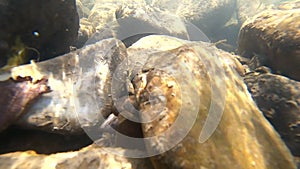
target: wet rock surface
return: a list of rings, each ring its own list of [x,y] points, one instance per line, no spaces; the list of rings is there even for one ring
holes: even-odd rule
[[[235,2],[231,0],[188,0],[181,1],[163,0],[155,0],[151,2],[153,6],[169,11],[177,15],[186,19],[195,25],[205,33],[210,35],[215,33],[216,29],[224,25],[231,17],[234,11]]]
[[[37,154],[32,151],[18,152],[5,154],[0,156],[0,168],[47,168],[51,169],[76,168],[85,168],[90,169],[103,168],[113,168],[136,169],[142,168],[147,169],[152,169],[151,165],[149,160],[141,159],[133,159],[122,157],[109,153],[111,148],[99,147],[92,145],[78,151],[72,152],[60,153],[49,155],[45,155]],[[126,150],[115,148],[115,150],[122,154],[126,155]]]
[[[242,56],[250,58],[256,55],[261,62],[261,64],[269,67],[276,73],[288,76],[296,80],[300,79],[299,75],[300,73],[299,65],[300,61],[299,59],[300,51],[300,31],[299,27],[300,15],[300,9],[294,9],[292,10],[268,10],[261,13],[255,16],[244,24],[239,34],[239,48],[238,46],[239,54]]]
[[[283,76],[273,74],[265,72],[255,72],[247,74],[243,79],[246,83],[252,96],[260,109],[278,132],[289,148],[294,155],[299,156],[300,154],[300,89],[300,82],[292,80]]]
[[[154,168],[185,168],[273,168],[296,168],[292,157],[283,140],[294,155],[299,155],[299,123],[298,82],[260,69],[253,73],[254,69],[265,64],[264,58],[275,60],[274,53],[284,55],[284,59],[289,60],[288,64],[295,61],[290,59],[290,49],[297,52],[296,48],[290,48],[289,44],[299,45],[298,41],[291,39],[281,48],[281,42],[277,42],[277,35],[287,32],[284,36],[290,38],[298,38],[297,23],[293,18],[297,18],[298,0],[284,3],[277,7],[270,5],[276,1],[201,1],[201,3],[192,1],[155,1],[77,0],[77,10],[80,16],[80,25],[79,36],[76,41],[76,47],[80,49],[54,59],[15,68],[0,75],[1,83],[6,83],[10,77],[15,81],[19,77],[31,77],[34,84],[44,77],[48,79],[47,85],[52,91],[41,95],[21,113],[21,118],[17,121],[18,116],[11,118],[5,110],[3,118],[8,118],[8,124],[15,123],[11,127],[0,133],[0,153],[7,153],[0,155],[0,168],[41,168],[46,167],[51,168]],[[256,51],[252,60],[231,54],[215,47],[221,47],[229,51],[235,51],[235,43],[240,24],[245,23],[240,33],[249,36],[246,31],[254,29],[246,26],[253,23],[257,37],[248,45],[263,44],[270,52],[264,55]],[[167,16],[180,16],[193,23],[206,33],[213,42],[227,38],[231,43],[221,41],[213,44],[180,40],[173,37],[161,36],[149,36],[131,28],[141,23],[152,31],[157,30],[164,34],[180,37],[184,39],[197,40],[198,36],[188,37],[185,29],[190,31],[183,18],[180,22]],[[165,151],[183,132],[193,120],[197,120],[185,138],[168,151],[151,158],[134,159],[115,155],[110,152],[117,152],[128,155],[133,152],[140,153],[136,148],[146,147],[148,153]],[[125,67],[120,69],[128,74],[129,84],[112,84],[112,74],[125,58],[131,68]],[[125,135],[137,138],[154,136],[158,134],[164,134],[142,145],[127,142],[115,136],[115,131],[106,128],[108,126]],[[219,119],[221,124],[215,126],[216,130],[206,142],[200,144],[199,140],[203,130],[209,124],[215,124]],[[133,109],[141,110],[140,118],[146,120],[154,116],[160,117],[151,122],[141,125],[128,120],[125,115],[132,115],[137,112]],[[210,115],[211,105],[215,113],[224,106],[224,114],[220,120],[220,114]],[[254,13],[269,8],[273,8],[269,14],[261,14],[253,17]],[[134,20],[136,24],[121,24],[120,20]],[[244,76],[244,80],[257,106],[255,105],[240,76]],[[165,68],[181,73],[170,76]],[[201,138],[208,138],[212,133],[206,130]],[[4,7],[9,1],[2,0],[0,4],[0,8]],[[94,131],[96,138],[84,134]],[[25,47],[21,40],[14,43]],[[96,140],[100,145],[89,145]],[[171,132],[165,132],[176,124]],[[274,128],[268,122],[263,115],[270,121]],[[111,37],[120,39],[105,39]],[[128,107],[131,103],[135,107]],[[284,10],[290,12],[280,13]],[[240,62],[248,64],[243,66]],[[116,100],[116,96],[122,99]]]
[[[154,34],[161,35],[168,35],[184,39],[208,41],[208,38],[204,37],[189,36],[189,30],[185,21],[178,16],[172,14],[168,11],[163,11],[157,8],[146,5],[142,3],[130,4],[116,4],[112,5],[107,3],[97,4],[92,11],[93,13],[88,18],[97,30],[95,34],[87,41],[87,44],[96,43],[94,42],[107,38],[111,38],[113,37],[123,41],[122,42],[128,47],[138,40],[143,37]],[[103,8],[109,6],[109,10],[101,10],[97,8]],[[99,22],[99,20],[104,21],[104,23]],[[193,26],[189,29],[195,29]],[[132,25],[137,25],[133,28]],[[103,12],[108,12],[106,13],[100,13]],[[175,25],[177,26],[170,26]]]
[[[146,144],[148,151],[160,151],[165,149],[172,144],[173,139],[179,137],[188,123],[194,119],[192,112],[198,111],[196,121],[186,137],[180,143],[170,150],[151,158],[155,168],[194,168],[198,167],[211,168],[296,168],[287,149],[275,131],[262,115],[247,91],[246,85],[233,69],[220,56],[221,65],[225,73],[223,85],[226,84],[225,100],[222,100],[222,96],[214,98],[213,93],[210,89],[214,80],[222,78],[222,72],[212,57],[218,57],[216,48],[204,43],[190,43],[166,37],[153,36],[149,36],[138,41],[138,44],[133,45],[130,49],[154,51],[155,49],[162,52],[155,53],[144,62],[144,67],[150,68],[149,72],[139,74],[134,83],[137,87],[137,97],[140,102],[141,119],[146,118],[156,113],[151,110],[156,108],[159,104],[150,105],[145,103],[149,101],[147,95],[156,96],[156,88],[159,88],[160,94],[165,97],[166,101],[165,109],[160,112],[157,118],[150,123],[144,123],[143,126],[144,137],[150,137],[157,136],[157,138]],[[215,101],[217,102],[215,112],[222,106],[222,101],[226,102],[224,109],[224,113],[220,122],[214,133],[206,142],[199,143],[199,132],[205,127],[204,122],[209,116],[208,110],[210,109],[209,105]],[[181,71],[187,69],[194,76],[179,74],[167,74],[168,71],[172,72],[173,69]],[[215,73],[213,77],[209,76],[205,67],[200,67],[204,63],[211,66]],[[184,118],[185,124],[178,122],[173,129],[170,129],[177,119]],[[193,98],[197,97],[198,93],[201,99],[201,103],[193,102]],[[213,119],[210,124],[217,120],[218,114],[215,114]],[[146,73],[146,81],[141,78]],[[164,49],[165,45],[172,50]],[[129,57],[135,53],[130,52]],[[140,52],[138,57],[143,57]],[[168,57],[167,61],[163,57]],[[194,85],[190,85],[191,80]],[[199,105],[199,109],[194,109]],[[150,45],[149,42],[155,42]],[[160,42],[169,42],[164,44]],[[174,84],[170,87],[170,83]]]
[[[151,159],[153,164],[157,168],[193,168],[197,166],[210,167],[251,168],[267,168],[266,165],[272,168],[295,168],[291,155],[275,131],[261,114],[248,93],[245,85],[235,70],[239,70],[234,56],[220,50],[208,43],[195,43],[165,36],[147,36],[131,46],[127,51],[130,65],[133,71],[138,73],[132,82],[135,87],[135,94],[142,118],[148,118],[145,112],[152,113],[146,103],[151,98],[157,98],[166,97],[166,109],[158,109],[162,120],[143,124],[143,132],[145,137],[153,136],[153,134],[160,134],[173,125],[174,120],[183,114],[185,118],[197,120],[188,135],[174,148]],[[129,149],[113,147],[99,147],[89,146],[78,151],[53,154],[49,155],[38,155],[32,152],[8,153],[0,156],[1,165],[6,166],[10,165],[19,166],[36,166],[40,168],[51,163],[53,167],[72,167],[105,166],[109,168],[116,166],[128,166],[128,168],[141,168],[138,166],[145,165],[151,168],[149,161],[145,164],[146,159],[138,159],[132,160],[128,158],[116,156],[108,152],[125,152]],[[211,84],[215,79],[222,78],[222,71],[220,67],[224,67],[224,81],[226,85],[225,109],[221,121],[213,135],[204,143],[198,142],[200,130],[209,116],[208,112],[211,101],[216,101],[218,109],[222,107],[220,97],[212,97]],[[40,74],[48,75],[57,81],[66,82],[69,78],[60,78],[64,72],[67,76],[72,68],[65,67],[69,62],[65,63],[63,58],[69,58],[65,56],[36,64],[36,70],[30,72],[35,79]],[[116,46],[119,42],[113,39],[107,39],[72,53],[78,55],[77,60],[81,61],[80,57],[88,51],[105,47],[109,44],[113,45],[115,50],[108,50],[117,55],[126,56],[121,54],[122,45]],[[157,151],[169,146],[163,139],[154,140],[145,144],[148,152]],[[181,74],[169,76],[163,71],[165,66],[171,66],[169,71],[185,69],[191,73],[191,77]],[[33,65],[26,65],[12,69],[12,74],[26,75],[23,70],[30,69]],[[176,128],[175,132],[166,134],[166,140],[181,134],[180,128]],[[65,69],[61,70],[54,69],[50,73],[49,63],[59,66],[63,64]],[[213,78],[207,74],[207,65],[214,71]],[[65,118],[66,114],[56,112],[56,118]],[[81,70],[85,77],[94,69]],[[186,121],[182,121],[177,127],[183,127],[187,126]],[[198,117],[194,119],[190,112],[196,111]],[[191,101],[198,97],[202,98],[200,103]],[[99,84],[109,84],[109,77]],[[84,61],[81,68],[92,67],[84,64],[90,62]],[[84,127],[83,123],[73,121],[76,125]],[[176,82],[180,82],[182,86],[180,92]],[[65,134],[73,132],[67,128],[60,128],[66,130]],[[99,55],[99,59],[107,57],[112,55]],[[87,87],[78,91],[91,91]],[[91,81],[85,81],[86,86],[90,86]],[[151,104],[153,109],[161,104]],[[64,113],[73,113],[70,108]],[[142,76],[146,76],[148,80],[144,82]],[[161,92],[156,93],[154,89],[159,88]],[[32,106],[32,110],[39,110],[36,106]],[[51,78],[49,78],[49,86],[52,87]],[[108,96],[104,92],[98,96]],[[220,65],[215,59],[220,58]],[[107,70],[113,73],[113,68]],[[106,109],[106,114],[112,110]],[[51,126],[48,131],[53,132]],[[192,80],[194,85],[189,85]],[[179,93],[186,98],[181,98]],[[75,97],[83,97],[82,94]],[[51,106],[45,107],[50,110]],[[52,105],[53,109],[58,106]]]
[[[1,104],[0,111],[0,131],[4,130],[5,129],[19,118],[24,112],[29,107],[30,103],[34,102],[38,97],[45,93],[50,92],[50,89],[48,85],[47,87],[47,79],[43,78],[38,81],[34,82],[33,83],[31,77],[26,77],[22,78],[18,76],[16,80],[10,79],[9,79],[5,81],[0,81],[1,96],[0,99]]]
[[[108,39],[92,45],[91,45],[62,56],[42,62],[22,66],[13,68],[10,73],[12,77],[25,77],[30,76],[33,80],[38,80],[42,77],[48,77],[48,85],[52,91],[39,97],[34,104],[28,108],[26,114],[25,113],[16,124],[24,128],[30,128],[68,135],[73,134],[84,134],[82,128],[100,125],[104,121],[103,117],[107,117],[111,111],[112,107],[112,98],[108,96],[111,95],[111,86],[110,82],[115,69],[126,55],[126,50],[124,45],[119,41],[115,39]],[[95,104],[94,107],[85,107],[90,104]],[[98,103],[102,105],[97,107]],[[91,99],[89,96],[93,96]]]
[[[265,10],[273,8],[276,8],[277,5],[280,4],[280,0],[255,0],[251,1],[243,0],[237,0],[236,3],[237,18],[240,25],[241,25],[248,19],[250,19],[257,14]]]

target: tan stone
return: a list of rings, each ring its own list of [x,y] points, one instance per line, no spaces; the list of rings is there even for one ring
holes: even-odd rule
[[[289,151],[274,129],[263,116],[255,104],[247,90],[246,86],[241,79],[222,57],[217,54],[217,49],[210,44],[200,42],[196,43],[187,42],[181,40],[163,36],[149,36],[140,40],[129,49],[129,56],[138,60],[141,58],[147,58],[141,61],[143,68],[150,70],[139,74],[134,83],[137,87],[136,92],[140,107],[141,115],[142,119],[151,116],[158,115],[157,119],[149,123],[143,124],[143,130],[146,137],[156,137],[146,144],[149,152],[159,152],[165,150],[175,142],[178,137],[184,136],[184,130],[192,123],[192,127],[187,136],[178,144],[170,150],[151,158],[156,168],[182,168],[186,169],[193,168],[264,169],[271,169],[275,168],[279,169],[296,168],[291,155]],[[207,129],[212,129],[214,124],[218,124],[216,129],[209,138],[209,130],[204,130],[204,138],[208,137],[208,140],[199,139],[200,134],[208,117],[210,120]],[[155,98],[166,101],[162,108],[160,104],[151,104],[151,98]],[[218,120],[221,114],[215,111],[222,111],[222,105],[224,109],[223,115],[219,122]],[[214,82],[217,86],[212,90],[211,86]],[[213,70],[214,74],[208,74],[209,69]],[[218,97],[214,97],[214,92],[220,94]],[[222,98],[222,89],[224,93],[226,98]],[[211,108],[214,108],[213,112],[208,113]],[[150,54],[154,50],[158,52]],[[144,53],[140,51],[149,51]],[[222,77],[222,68],[224,72]],[[211,104],[216,107],[210,107]],[[196,120],[193,125],[193,120]]]
[[[251,58],[253,56],[258,56],[261,61],[263,65],[270,67],[273,71],[283,75],[285,75],[297,80],[300,80],[300,69],[299,65],[300,61],[299,54],[300,56],[300,31],[299,27],[300,23],[300,9],[293,9],[291,10],[267,10],[257,15],[245,22],[240,31],[239,35],[238,48],[239,54],[245,57]]]
[[[78,151],[72,152],[59,153],[50,155],[45,155],[37,154],[33,151],[19,152],[5,154],[0,156],[0,168],[11,169],[19,168],[46,169],[58,169],[77,168],[94,169],[98,168],[103,169],[112,168],[135,169],[141,169],[139,168],[148,169],[152,169],[151,164],[148,160],[144,159],[133,159],[127,158],[109,153],[114,149],[113,151],[116,151],[121,154],[125,154],[126,150],[119,148],[109,148],[99,147],[92,145]]]

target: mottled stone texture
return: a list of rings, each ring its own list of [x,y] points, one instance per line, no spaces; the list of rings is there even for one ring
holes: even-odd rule
[[[12,123],[16,121],[24,112],[24,111],[30,104],[31,103],[36,100],[36,98],[42,94],[50,91],[49,87],[47,85],[47,79],[42,79],[34,83],[33,83],[31,78],[29,77],[25,77],[27,78],[18,78],[17,80],[9,79],[5,81],[0,81],[0,88],[1,92],[0,97],[0,132],[10,125]]]
[[[43,60],[66,53],[70,51],[70,46],[74,44],[77,39],[77,34],[79,27],[79,18],[76,9],[75,0],[0,0],[0,25],[1,29],[0,36],[0,52],[1,56],[0,61],[0,66],[5,65],[8,57],[11,57],[13,48],[16,44],[16,39],[20,38],[22,43],[27,47],[26,50],[28,59],[36,59]],[[32,50],[33,47],[36,50]]]
[[[300,69],[299,65],[300,61],[300,31],[299,27],[300,23],[300,9],[284,10],[267,10],[255,16],[251,19],[245,22],[240,31],[239,35],[238,48],[239,54],[245,57],[249,58],[255,55],[259,57],[263,64],[271,68],[275,72],[280,74],[285,75],[297,80],[300,80]]]
[[[246,169],[295,169],[296,167],[289,151],[277,133],[264,117],[255,104],[247,90],[246,86],[236,71],[243,75],[243,70],[235,56],[218,49],[212,44],[203,42],[191,42],[167,36],[147,36],[126,49],[120,41],[113,39],[107,39],[60,57],[40,63],[16,67],[11,72],[11,77],[31,75],[33,79],[37,80],[44,76],[49,76],[49,85],[53,90],[48,96],[36,101],[28,112],[33,118],[23,118],[23,124],[35,125],[35,129],[60,132],[68,134],[81,127],[98,127],[103,121],[101,115],[111,113],[112,109],[111,95],[115,96],[117,91],[123,87],[123,83],[112,83],[112,74],[118,69],[116,76],[118,77],[128,71],[133,90],[131,94],[135,99],[142,120],[146,120],[150,117],[158,117],[152,121],[142,124],[144,137],[159,136],[145,143],[148,153],[160,151],[157,156],[151,157],[151,161],[155,168],[180,168],[184,169],[205,168]],[[39,155],[32,151],[4,154],[0,156],[0,167],[23,168],[42,168],[46,166],[50,168],[152,168],[151,163],[145,159],[134,159],[113,155],[112,151],[125,155],[136,150],[111,147],[99,147],[92,145],[77,151],[45,155]],[[77,100],[79,105],[78,120],[74,116],[74,105],[69,100]],[[176,146],[165,152],[161,151],[174,142]],[[199,140],[199,135],[204,127],[204,139]],[[125,67],[119,67],[121,62],[126,63]],[[187,135],[182,135],[182,132],[187,129]],[[89,96],[96,94],[96,99]],[[52,117],[45,120],[41,117]],[[99,102],[105,103],[98,107]],[[42,121],[33,121],[38,118]],[[128,62],[123,62],[126,57]],[[184,139],[178,141],[178,137]],[[173,130],[166,131],[173,127]]]
[[[149,71],[141,72],[135,80],[133,85],[137,86],[136,91],[142,119],[152,115],[157,115],[156,119],[148,123],[143,124],[143,130],[146,137],[159,136],[151,142],[146,143],[149,152],[160,151],[171,145],[175,138],[179,137],[185,128],[194,120],[196,121],[186,137],[172,149],[166,152],[152,158],[153,163],[157,169],[162,168],[182,168],[186,169],[199,168],[258,169],[275,168],[279,169],[296,168],[291,155],[289,151],[275,130],[267,121],[257,107],[247,90],[246,86],[242,80],[223,57],[218,55],[218,50],[210,44],[202,43],[191,43],[180,40],[162,36],[149,36],[140,40],[130,48],[129,57],[136,58],[146,58],[140,61]],[[210,121],[210,126],[219,121],[217,110],[222,111],[222,102],[225,102],[223,115],[214,133],[208,140],[203,143],[199,143],[199,135],[204,125],[205,120],[211,115],[208,112],[210,108],[214,108],[212,121]],[[225,92],[225,99],[220,95],[217,97],[212,97],[214,92],[221,92]],[[165,101],[164,107],[159,107],[159,103],[156,99]],[[218,88],[211,89],[212,83],[219,84]],[[215,74],[208,74],[208,69],[215,71]],[[180,122],[175,125],[175,119],[180,121],[185,118],[184,122]],[[192,115],[195,111],[198,113],[196,118]],[[200,99],[197,101],[193,101],[198,95]],[[218,67],[217,63],[221,63],[223,68]],[[226,75],[222,77],[222,68]],[[216,101],[215,107],[209,107]],[[182,72],[180,73],[170,74],[170,72]],[[154,50],[159,51],[150,55]],[[144,53],[140,51],[148,51],[148,53]],[[216,58],[221,59],[217,62]],[[158,111],[151,111],[154,109]]]
[[[183,17],[197,26],[205,33],[211,35],[227,22],[231,17],[234,11],[235,3],[233,0],[153,0],[152,5],[159,8],[167,10],[181,17]]]
[[[300,82],[295,81],[282,76],[269,73],[254,72],[246,75],[244,79],[252,95],[258,106],[265,116],[279,133],[293,154],[299,156],[300,154]]]
[[[50,92],[37,99],[35,103],[27,109],[26,113],[20,119],[17,124],[23,128],[28,128],[41,130],[68,135],[77,133],[78,134],[83,134],[82,127],[100,126],[103,121],[111,112],[112,107],[111,88],[111,79],[115,69],[118,65],[126,56],[126,49],[122,42],[115,39],[107,39],[100,42],[82,48],[64,55],[48,60],[34,64],[35,63],[16,67],[11,70],[11,77],[20,77],[29,76],[35,80],[44,77],[48,77],[48,84],[51,89]]]
[[[112,148],[97,147],[97,146],[92,145],[78,151],[72,152],[60,153],[49,155],[43,155],[37,154],[33,151],[19,152],[5,154],[0,156],[0,168],[12,169],[17,168],[36,168],[59,169],[73,168],[75,169],[79,168],[88,169],[111,169],[115,168],[130,169],[152,169],[151,164],[148,159],[132,159],[123,157],[113,154],[111,154]],[[119,148],[114,148],[113,151],[116,151],[121,154],[125,154],[126,150]]]

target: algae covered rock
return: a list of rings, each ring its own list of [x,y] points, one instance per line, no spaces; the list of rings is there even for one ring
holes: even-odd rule
[[[92,145],[75,152],[56,153],[58,154],[47,155],[37,154],[33,151],[19,152],[11,153],[0,155],[0,168],[5,168],[9,169],[18,168],[47,168],[52,169],[75,168],[83,168],[94,169],[98,168],[100,169],[113,168],[136,169],[141,169],[139,168],[148,169],[152,169],[151,165],[149,161],[144,159],[137,159],[121,157],[110,153],[109,152],[113,150],[125,155],[126,155],[126,150],[119,148],[111,148],[99,147]]]
[[[299,57],[300,53],[300,31],[299,27],[300,23],[300,9],[293,9],[291,10],[267,10],[254,16],[253,18],[245,22],[240,31],[239,35],[238,48],[239,54],[245,57],[250,58],[255,55],[258,57],[262,64],[268,66],[275,72],[279,74],[285,75],[291,78],[298,80],[300,79],[299,75],[300,73],[299,63],[300,63]]]
[[[226,23],[231,17],[234,11],[235,5],[235,1],[231,0],[180,0],[154,0],[150,3],[154,6],[168,11],[186,19],[198,27],[207,34],[213,34],[215,30]]]
[[[113,37],[123,41],[127,47],[129,46],[141,38],[152,34],[167,35],[189,40],[196,40],[209,41],[207,37],[197,28],[183,19],[178,16],[173,14],[168,11],[164,11],[159,9],[142,3],[124,4],[120,2],[112,5],[108,3],[95,4],[95,13],[93,13],[89,16],[89,20],[93,23],[97,30],[95,34],[87,41],[87,44],[91,44],[103,39]]]
[[[115,0],[96,0],[89,16],[88,17],[89,21],[93,23],[94,27],[98,30],[103,29],[103,27],[109,23],[113,22],[116,20],[115,13],[118,8],[123,5],[128,5],[143,4],[143,0],[136,1],[128,0],[117,1]]]
[[[100,125],[111,112],[112,104],[112,98],[109,96],[111,92],[110,81],[115,68],[122,60],[126,55],[126,51],[125,47],[121,42],[114,39],[108,39],[95,44],[87,46],[81,49],[59,57],[42,62],[16,67],[11,70],[7,78],[24,77],[30,77],[33,81],[37,81],[44,77],[48,78],[48,85],[51,90],[49,93],[44,94],[35,101],[26,111],[17,123],[20,126],[24,128],[31,128],[51,132],[67,134],[83,133],[82,128]],[[97,102],[93,105],[91,101]]]
[[[291,155],[289,151],[274,129],[267,121],[257,107],[248,92],[245,84],[230,65],[218,54],[219,50],[210,44],[201,42],[193,43],[165,36],[149,36],[140,40],[128,49],[129,58],[147,58],[139,60],[142,65],[143,70],[139,72],[133,81],[141,118],[144,122],[142,126],[148,153],[158,155],[151,158],[155,168],[246,168],[296,168]]]
[[[191,42],[167,36],[156,36],[152,35],[141,39],[128,49],[119,41],[115,39],[107,39],[54,59],[34,64],[21,66],[12,69],[8,77],[25,77],[30,76],[34,82],[42,77],[48,77],[48,85],[52,91],[44,94],[34,102],[20,121],[18,125],[42,130],[67,134],[82,133],[81,126],[89,135],[89,131],[101,138],[100,131],[105,118],[109,119],[110,114],[121,109],[114,103],[129,94],[138,112],[126,107],[129,112],[119,112],[118,116],[122,116],[132,121],[141,120],[144,138],[140,138],[146,146],[145,152],[135,147],[128,149],[112,147],[104,147],[92,145],[78,151],[45,155],[39,155],[33,152],[19,152],[0,155],[0,165],[4,167],[9,166],[21,167],[46,166],[57,168],[77,168],[81,167],[110,168],[147,168],[152,166],[143,159],[132,159],[132,153],[138,157],[151,157],[151,161],[155,168],[228,168],[244,169],[253,168],[278,168],[291,169],[296,167],[289,151],[276,132],[259,111],[247,90],[246,86],[236,71],[243,75],[242,68],[235,56],[216,48],[213,44],[202,42]],[[133,90],[124,90],[125,87]]]
[[[293,154],[299,156],[300,154],[300,89],[300,83],[291,79],[278,75],[271,74],[271,73],[254,72],[246,75],[244,79],[254,99],[258,106],[265,116],[279,133]]]

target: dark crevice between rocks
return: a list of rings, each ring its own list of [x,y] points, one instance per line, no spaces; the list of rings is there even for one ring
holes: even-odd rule
[[[124,43],[127,48],[129,47],[140,39],[147,36],[151,35],[155,35],[155,33],[146,33],[142,34],[138,34],[128,37],[125,39],[121,39],[123,43]]]
[[[21,151],[33,150],[40,154],[50,154],[54,153],[72,151],[76,151],[93,143],[93,141],[86,135],[67,136],[39,131],[29,130],[20,129],[12,126],[6,130],[0,133],[0,154],[8,153],[12,152]]]

